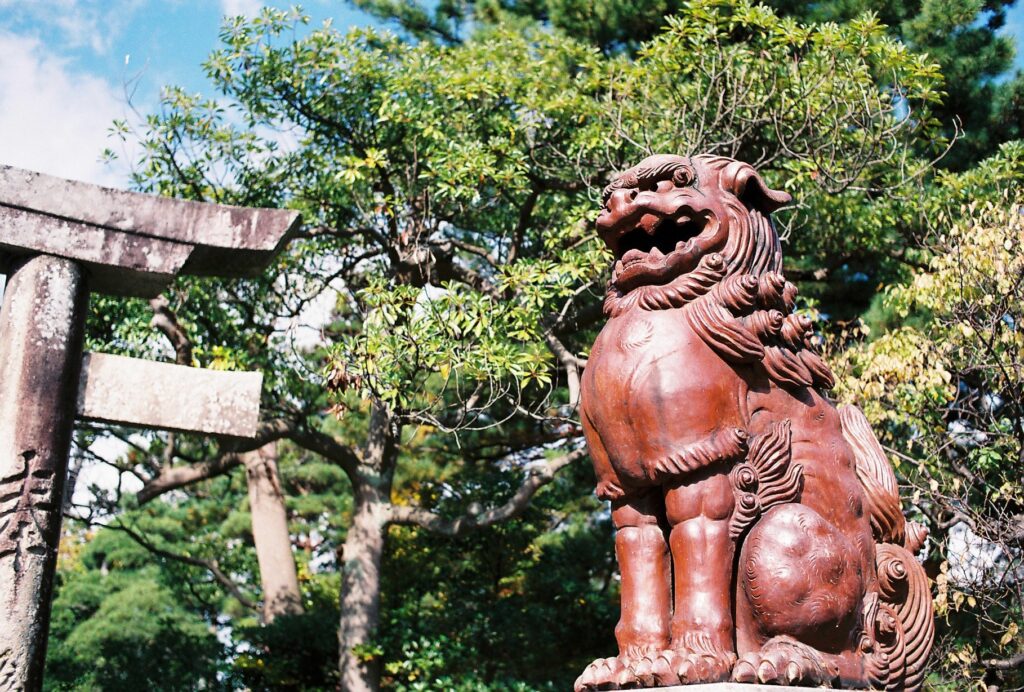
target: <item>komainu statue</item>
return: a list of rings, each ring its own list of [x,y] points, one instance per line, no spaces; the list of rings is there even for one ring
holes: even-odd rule
[[[895,475],[859,408],[837,408],[821,393],[834,385],[832,372],[811,346],[811,321],[793,311],[796,288],[781,275],[781,244],[768,214],[791,200],[787,193],[769,189],[752,166],[721,156],[651,156],[609,184],[596,227],[616,258],[604,306],[608,321],[595,342],[583,377],[581,415],[597,478],[597,496],[611,501],[616,553],[621,573],[621,618],[615,631],[619,655],[594,661],[577,680],[576,691],[725,681],[896,690],[920,688],[934,634],[933,610],[927,577],[915,557],[927,536],[924,527],[903,518]]]

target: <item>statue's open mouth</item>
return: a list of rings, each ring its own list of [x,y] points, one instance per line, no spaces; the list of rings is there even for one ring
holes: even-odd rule
[[[646,214],[635,227],[609,242],[616,259],[613,272],[613,280],[620,289],[628,291],[639,285],[666,282],[691,269],[695,258],[694,239],[704,231],[708,220],[699,214],[689,215],[681,214],[673,218],[653,218]]]

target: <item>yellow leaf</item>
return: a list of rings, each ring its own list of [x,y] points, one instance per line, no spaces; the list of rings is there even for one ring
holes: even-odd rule
[[[1017,622],[1013,622],[1008,626],[1007,630],[1002,637],[999,642],[1000,647],[1004,647],[1014,640],[1019,630]]]

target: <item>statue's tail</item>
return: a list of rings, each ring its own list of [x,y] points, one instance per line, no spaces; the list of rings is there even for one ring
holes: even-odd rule
[[[875,648],[874,657],[879,663],[884,660],[886,671],[882,679],[872,681],[888,690],[920,690],[926,671],[925,666],[933,644],[935,631],[933,604],[927,576],[913,554],[903,547],[891,544],[879,544],[876,548],[876,565],[879,581],[880,603],[875,621]]]
[[[926,664],[934,639],[934,613],[928,577],[914,556],[921,548],[927,535],[926,527],[915,522],[907,522],[902,514],[895,475],[863,413],[853,405],[840,409],[844,436],[854,451],[856,472],[865,492],[866,507],[876,545],[875,559],[879,585],[878,599],[867,603],[865,625],[868,630],[863,645],[868,669],[873,685],[889,690],[919,690],[924,677]]]

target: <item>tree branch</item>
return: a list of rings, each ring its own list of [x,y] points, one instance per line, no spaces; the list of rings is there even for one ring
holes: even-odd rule
[[[256,449],[269,442],[288,436],[295,424],[291,421],[280,419],[261,423],[255,438],[236,443],[231,449],[211,459],[183,466],[172,467],[168,466],[161,467],[159,474],[147,481],[136,495],[141,506],[163,493],[226,473],[242,463],[242,453]]]
[[[572,354],[550,330],[545,336],[545,340],[553,353],[566,370],[569,396],[569,405],[571,409],[575,409],[579,403],[581,382],[580,369],[585,366],[586,361]]]
[[[259,605],[243,593],[238,585],[226,574],[220,568],[217,560],[207,560],[186,555],[179,554],[157,547],[140,534],[120,523],[107,525],[111,528],[124,532],[139,545],[156,556],[203,568],[209,571],[217,581],[223,586],[244,606],[252,610],[259,610]]]
[[[180,365],[190,366],[192,362],[192,343],[178,321],[175,314],[169,307],[169,300],[162,295],[150,300],[149,304],[154,313],[150,324],[165,335],[171,343],[175,351],[175,362]]]
[[[982,661],[985,668],[991,670],[1012,670],[1024,666],[1024,651],[1009,658],[1003,659],[990,659]]]
[[[297,427],[288,433],[287,438],[304,449],[317,454],[339,465],[355,484],[362,461],[360,457],[354,449],[338,442],[332,437],[320,431],[303,427]]]
[[[534,187],[527,196],[519,211],[519,215],[516,227],[513,232],[513,240],[508,255],[508,262],[512,263],[516,261],[525,235],[526,230],[530,223],[535,206],[540,194],[539,188]]]
[[[537,491],[552,480],[558,471],[586,455],[586,448],[581,448],[549,460],[531,469],[515,494],[506,503],[475,515],[464,515],[452,520],[448,520],[433,512],[420,507],[389,505],[388,524],[413,525],[447,536],[458,536],[473,530],[489,526],[519,516],[528,506],[530,501]]]
[[[495,287],[492,283],[475,270],[462,264],[454,255],[445,252],[445,248],[436,245],[431,247],[431,253],[438,281],[455,281],[463,283],[498,300],[506,299]]]
[[[142,505],[169,491],[222,475],[226,473],[242,463],[242,454],[233,452],[219,455],[211,459],[185,466],[171,467],[164,467],[157,476],[147,482],[137,493],[138,503]]]

